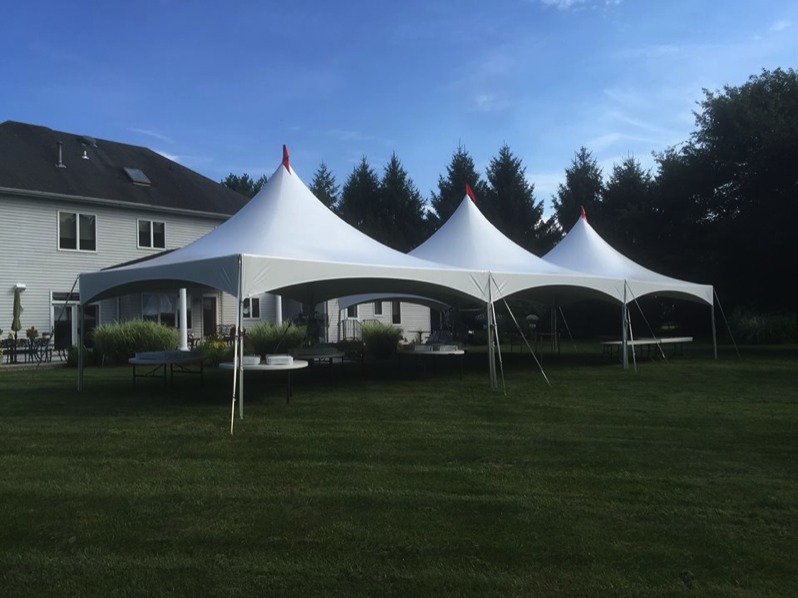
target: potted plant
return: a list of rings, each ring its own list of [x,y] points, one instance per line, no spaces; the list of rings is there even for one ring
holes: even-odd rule
[[[29,340],[33,340],[37,338],[38,334],[38,330],[33,326],[32,326],[26,330],[26,335]]]

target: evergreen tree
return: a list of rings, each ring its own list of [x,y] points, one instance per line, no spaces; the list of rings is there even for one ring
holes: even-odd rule
[[[542,201],[535,203],[534,186],[526,180],[525,170],[520,159],[515,157],[506,144],[499,151],[498,155],[491,160],[486,173],[488,185],[485,201],[476,203],[489,220],[511,240],[528,250],[537,253],[547,244],[544,238],[545,225],[542,221],[543,206]]]
[[[382,233],[377,239],[389,246],[403,252],[409,251],[425,240],[427,236],[427,224],[425,220],[425,214],[424,203],[418,190],[394,153],[385,168],[380,185],[380,204],[382,212]]]
[[[653,181],[650,173],[643,170],[639,162],[633,157],[628,157],[620,164],[614,165],[611,176],[606,185],[598,213],[600,217],[591,221],[603,237],[620,252],[634,257],[635,261],[646,263],[651,249],[651,240],[654,235],[654,224],[655,220],[652,208],[652,189]]]
[[[583,207],[590,217],[601,200],[603,185],[602,173],[591,153],[583,146],[576,153],[570,167],[565,170],[566,179],[564,184],[559,184],[556,196],[552,199],[556,220],[561,230],[567,232],[577,220]]]
[[[323,161],[316,171],[310,187],[311,192],[326,206],[335,212],[339,200],[338,196],[339,188],[333,175]]]
[[[250,198],[254,197],[261,188],[267,181],[265,174],[255,181],[246,173],[240,176],[230,173],[226,178],[220,181],[221,184]]]
[[[466,183],[470,185],[478,199],[486,195],[486,187],[476,170],[473,160],[464,147],[460,145],[453,155],[450,163],[447,168],[447,176],[439,176],[437,193],[433,192],[430,203],[435,213],[429,215],[432,229],[437,230],[447,220],[460,204],[465,196]]]
[[[379,180],[375,172],[367,162],[367,158],[363,156],[360,163],[356,165],[343,187],[338,209],[339,215],[347,222],[362,232],[376,239],[381,237],[385,228],[382,219],[382,208],[380,204],[380,185]]]

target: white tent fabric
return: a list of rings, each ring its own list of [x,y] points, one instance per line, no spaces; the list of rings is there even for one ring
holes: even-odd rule
[[[620,301],[623,297],[623,279],[615,277],[597,276],[570,270],[547,262],[524,249],[509,239],[489,222],[467,193],[459,206],[443,226],[426,241],[408,254],[412,256],[456,267],[490,271],[492,288],[482,298],[485,303],[520,293],[532,294],[541,299],[564,301],[579,297],[594,296]]]
[[[313,304],[329,298],[368,292],[414,293],[451,301],[482,296],[487,279],[486,273],[449,267],[412,257],[384,246],[341,220],[318,200],[291,169],[286,159],[254,198],[230,219],[203,237],[184,247],[144,261],[80,275],[80,297],[83,304],[107,297],[145,290],[191,286],[206,286],[243,298],[270,291]]]
[[[654,294],[706,303],[713,306],[713,286],[693,283],[673,278],[657,273],[638,264],[614,249],[590,226],[583,211],[577,222],[565,237],[549,252],[543,256],[543,260],[552,264],[575,271],[625,280],[632,296],[626,298],[630,301],[645,295]]]

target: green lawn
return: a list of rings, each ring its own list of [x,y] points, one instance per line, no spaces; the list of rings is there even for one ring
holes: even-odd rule
[[[469,354],[463,379],[454,364],[434,363],[425,369],[411,360],[300,371],[290,405],[273,379],[247,375],[245,417],[229,436],[231,372],[208,371],[202,388],[197,377],[176,377],[174,388],[165,390],[157,380],[142,380],[133,390],[129,368],[87,369],[84,392],[76,393],[74,369],[0,370],[0,596],[218,595],[223,596],[638,596],[643,595],[798,596],[798,348],[743,349],[741,359],[725,350],[717,362],[699,345],[668,361],[645,361],[627,372],[591,351],[543,357],[550,388],[528,354],[504,354],[506,394],[488,389],[486,356]]]

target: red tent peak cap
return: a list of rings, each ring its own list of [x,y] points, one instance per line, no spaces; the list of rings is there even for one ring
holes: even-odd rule
[[[466,188],[466,194],[471,200],[475,205],[476,203],[476,199],[473,191],[468,183],[467,182],[465,186]]]
[[[291,172],[289,154],[288,149],[286,145],[283,145],[283,152],[282,165],[285,166],[286,170],[290,173]]]
[[[587,219],[586,212],[583,206],[580,206],[580,218],[586,221],[587,223]]]

